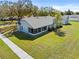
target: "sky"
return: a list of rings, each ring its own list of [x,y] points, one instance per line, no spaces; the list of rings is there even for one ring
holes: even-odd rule
[[[44,6],[52,7],[59,10],[64,11],[69,9],[75,12],[75,11],[79,11],[79,0],[31,0],[34,2],[32,3],[40,7],[42,6],[46,7]]]
[[[54,9],[58,9],[59,10],[64,11],[69,9],[75,12],[75,11],[79,11],[79,0],[31,0],[33,4],[39,7],[53,7]],[[17,1],[15,0],[8,0],[11,1]]]

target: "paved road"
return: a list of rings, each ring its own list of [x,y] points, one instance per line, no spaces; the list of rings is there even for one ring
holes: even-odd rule
[[[0,32],[0,36],[1,40],[5,42],[5,44],[7,44],[14,53],[21,59],[33,59],[33,58],[20,48],[15,44],[2,34]],[[19,43],[19,42],[18,41],[18,43]]]

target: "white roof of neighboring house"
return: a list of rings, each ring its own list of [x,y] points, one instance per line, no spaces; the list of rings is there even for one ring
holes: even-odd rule
[[[79,21],[79,15],[66,15],[64,16],[69,16],[69,20],[72,21]]]
[[[53,20],[56,18],[49,16],[43,16],[45,17],[41,16],[43,17],[32,17],[26,18],[28,17],[21,19],[24,20],[30,25],[31,25],[31,27],[35,29],[38,28],[42,27],[53,24]]]
[[[78,18],[79,16],[79,15],[64,15],[63,17],[68,17],[69,16],[69,18]]]
[[[68,17],[73,18],[78,18],[79,16],[79,15],[71,15]]]

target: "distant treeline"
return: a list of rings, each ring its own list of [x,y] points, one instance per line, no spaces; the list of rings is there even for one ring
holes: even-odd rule
[[[57,10],[51,7],[43,7],[39,8],[38,6],[33,5],[31,0],[18,0],[15,2],[10,1],[6,0],[3,1],[0,1],[0,16],[1,18],[8,17],[12,17],[16,16],[20,18],[24,16],[30,17],[31,16],[50,16],[48,15],[52,16],[53,16],[53,15],[56,11]],[[78,16],[79,12],[74,12],[70,10],[63,12],[58,10],[61,14],[62,15],[68,15],[77,14]]]

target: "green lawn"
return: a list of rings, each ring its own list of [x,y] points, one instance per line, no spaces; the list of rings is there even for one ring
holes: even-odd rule
[[[11,22],[9,21],[0,21],[0,24],[5,24]]]
[[[31,36],[30,37],[27,35],[21,33],[17,33],[10,37],[9,36],[10,40],[11,40],[20,47],[25,50],[25,51],[36,59],[79,59],[79,22],[71,22],[71,25],[67,25],[62,28],[61,30],[63,34],[63,36],[59,36],[57,35],[53,32],[51,32],[42,36],[38,38],[36,38],[36,39]]]
[[[0,24],[4,24],[6,22],[0,21]]]
[[[16,21],[11,22],[13,21],[0,21],[0,24],[8,24],[12,22],[12,23],[16,23]]]
[[[15,55],[9,47],[5,44],[4,43],[1,39],[0,42],[0,59],[19,59],[19,57]]]

